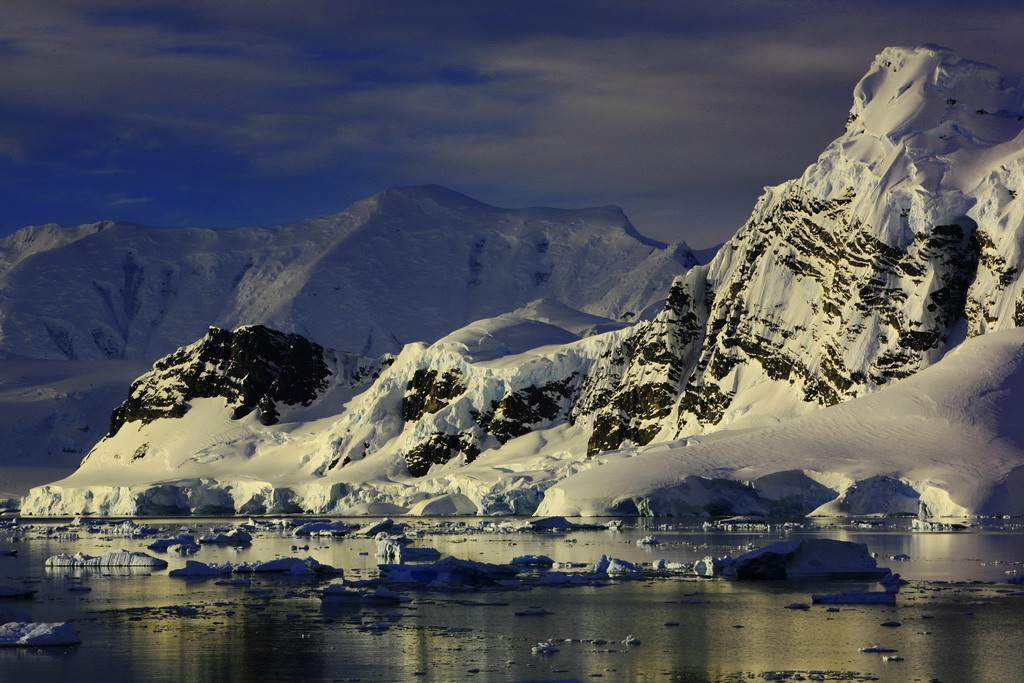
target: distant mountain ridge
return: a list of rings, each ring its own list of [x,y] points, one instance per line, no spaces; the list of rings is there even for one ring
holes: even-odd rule
[[[29,357],[84,360],[123,359],[152,361],[202,336],[209,325],[231,329],[241,325],[264,324],[285,332],[295,332],[328,347],[371,355],[397,351],[407,342],[433,340],[473,320],[504,313],[538,299],[550,299],[578,310],[614,320],[633,320],[659,299],[674,276],[697,263],[686,245],[664,245],[640,235],[616,206],[585,209],[498,209],[437,185],[391,189],[360,201],[340,213],[285,226],[226,230],[152,228],[127,223],[109,222],[66,228],[54,225],[28,227],[0,241],[0,349]]]

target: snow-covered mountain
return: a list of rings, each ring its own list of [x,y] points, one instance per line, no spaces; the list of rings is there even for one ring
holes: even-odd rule
[[[580,336],[620,327],[656,308],[672,278],[697,262],[685,244],[666,246],[640,236],[617,207],[576,210],[493,208],[442,187],[395,188],[363,200],[341,213],[288,226],[226,230],[172,230],[109,222],[73,227],[51,225],[26,228],[0,241],[0,349],[7,353],[0,369],[0,401],[10,419],[0,421],[0,438],[12,448],[0,461],[19,468],[0,476],[0,498],[21,489],[27,466],[64,469],[56,477],[43,470],[33,484],[69,474],[107,429],[109,414],[125,397],[129,383],[158,358],[203,336],[210,325],[231,329],[240,325],[267,324],[333,348],[378,356],[413,341],[432,341],[475,319],[524,307],[520,314],[542,320],[559,315]],[[35,387],[23,378],[37,376],[46,367],[46,381]],[[59,377],[65,386],[58,392],[48,385]],[[79,375],[86,383],[71,388]]]
[[[1024,94],[992,67],[961,59],[946,48],[928,46],[884,49],[856,88],[846,130],[800,178],[766,190],[749,220],[708,265],[692,268],[663,290],[665,305],[654,318],[580,339],[576,332],[601,330],[558,306],[536,306],[467,325],[431,344],[410,344],[336,415],[262,425],[252,416],[236,416],[228,392],[207,392],[179,417],[128,422],[95,448],[79,472],[62,482],[35,489],[24,504],[31,513],[295,509],[338,512],[365,502],[386,501],[418,509],[433,496],[455,508],[484,512],[701,513],[759,510],[868,512],[914,510],[923,501],[933,513],[1024,512],[1019,470],[1024,463],[1024,444],[1012,418],[1021,392],[1020,373],[1024,303],[1020,278],[1024,190]],[[172,365],[195,363],[191,353],[184,352]],[[146,444],[142,457],[125,459]]]
[[[0,350],[31,357],[54,359],[123,359],[152,361],[198,339],[212,325],[228,329],[260,323],[338,349],[370,355],[398,351],[407,342],[432,341],[473,320],[508,312],[539,299],[548,299],[583,312],[618,321],[632,321],[661,299],[673,277],[696,263],[686,244],[666,245],[641,236],[616,206],[585,209],[498,209],[438,186],[394,188],[360,201],[341,213],[285,226],[228,230],[164,229],[109,222],[67,228],[55,225],[24,228],[0,242]]]

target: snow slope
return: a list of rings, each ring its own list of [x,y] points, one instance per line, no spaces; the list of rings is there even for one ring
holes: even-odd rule
[[[576,515],[606,515],[616,511],[639,510],[655,514],[705,514],[717,507],[738,513],[800,511],[824,514],[858,514],[884,512],[918,512],[920,502],[934,515],[1024,514],[1024,360],[1024,330],[1014,329],[971,338],[933,366],[877,392],[766,428],[721,432],[602,455],[605,464],[568,478],[548,489],[538,514]]]

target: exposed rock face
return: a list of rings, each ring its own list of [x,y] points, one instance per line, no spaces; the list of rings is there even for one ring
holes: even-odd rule
[[[325,349],[299,335],[282,333],[262,326],[248,326],[232,331],[212,327],[204,338],[158,361],[151,371],[133,383],[130,397],[113,412],[108,436],[112,437],[128,422],[148,423],[156,419],[182,417],[189,409],[189,401],[198,398],[225,398],[233,419],[238,419],[256,410],[263,425],[274,425],[279,419],[278,404],[309,406],[328,386],[331,373],[325,361]]]
[[[747,223],[707,268],[695,269],[674,283],[665,312],[654,322],[639,327],[588,382],[603,385],[593,398],[596,414],[589,452],[712,430],[748,413],[767,393],[774,393],[779,417],[800,409],[797,404],[833,405],[910,375],[936,361],[967,336],[1024,323],[1020,269],[1020,241],[1024,211],[1012,201],[1022,180],[1019,145],[1012,142],[1023,126],[1019,91],[1002,87],[1001,76],[993,68],[962,60],[945,49],[927,46],[915,49],[892,48],[882,53],[857,89],[849,128],[800,179],[767,190]],[[1012,162],[990,165],[984,162],[998,146],[1013,147]]]

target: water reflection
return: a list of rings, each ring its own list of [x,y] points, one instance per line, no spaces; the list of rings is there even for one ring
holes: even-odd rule
[[[1024,536],[1015,525],[1004,529],[956,534],[912,534],[902,528],[868,529],[833,528],[796,530],[789,535],[810,534],[867,543],[881,560],[915,582],[901,593],[896,607],[845,606],[833,613],[818,605],[806,611],[785,609],[792,602],[810,602],[811,593],[875,588],[861,583],[735,583],[679,578],[586,587],[476,593],[412,592],[412,601],[399,606],[321,606],[318,593],[329,580],[252,576],[252,587],[170,578],[165,571],[44,569],[46,556],[67,552],[101,554],[117,548],[143,549],[149,540],[86,535],[75,541],[33,535],[16,544],[0,537],[0,546],[18,545],[19,557],[0,559],[0,584],[31,585],[40,592],[24,605],[41,621],[74,620],[84,639],[81,646],[51,650],[0,650],[0,680],[108,680],[223,680],[504,681],[601,676],[606,680],[741,680],[748,674],[776,670],[840,670],[874,674],[884,680],[1009,680],[1024,667],[1020,613],[1023,597],[1007,585],[935,584],[931,580],[998,580],[1024,559]],[[462,558],[502,563],[522,554],[545,554],[560,562],[592,562],[603,553],[631,561],[691,561],[705,555],[737,554],[749,544],[760,546],[787,536],[779,531],[705,531],[695,524],[643,520],[621,532],[605,531],[542,535],[478,535],[462,532],[424,537],[422,543]],[[204,547],[196,558],[206,562],[266,560],[278,555],[310,555],[322,562],[343,568],[349,578],[376,574],[372,541],[364,539],[309,539],[309,550],[291,551],[297,540],[282,532],[264,532],[246,549]],[[858,649],[877,642],[898,650],[905,662],[887,663]],[[538,641],[565,638],[554,655],[533,655],[530,650]],[[515,612],[541,605],[553,614],[541,617],[515,616]],[[636,539],[653,534],[662,542],[654,548],[636,546]],[[387,623],[387,631],[365,630],[363,623]],[[620,643],[630,633],[643,641],[634,647]],[[891,562],[886,558],[904,552],[910,562]],[[171,570],[186,560],[170,553]],[[68,590],[85,585],[90,592]]]

